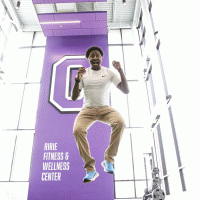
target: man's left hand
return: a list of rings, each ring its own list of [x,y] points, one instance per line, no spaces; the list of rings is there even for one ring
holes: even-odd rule
[[[118,70],[118,72],[121,68],[120,62],[114,61],[112,63],[114,68]]]

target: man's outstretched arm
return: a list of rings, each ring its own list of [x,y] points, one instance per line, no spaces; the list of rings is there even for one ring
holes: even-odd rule
[[[120,74],[121,80],[121,81],[117,86],[117,88],[121,90],[124,94],[128,94],[129,93],[129,89],[128,84],[123,71],[119,62],[113,61],[112,63],[115,69],[117,69]]]

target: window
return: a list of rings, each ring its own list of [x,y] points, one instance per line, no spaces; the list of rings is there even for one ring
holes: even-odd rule
[[[3,52],[4,58],[0,65],[4,69],[6,77],[5,78],[6,84],[1,84],[0,88],[1,96],[4,98],[1,98],[1,117],[0,144],[0,159],[4,161],[4,165],[0,165],[0,181],[1,187],[5,192],[1,192],[0,199],[8,198],[16,198],[15,194],[19,194],[20,198],[26,199],[27,197],[32,150],[35,128],[36,113],[37,109],[39,94],[41,73],[42,73],[45,44],[44,37],[41,33],[36,33],[30,32],[24,33],[16,32],[14,26],[12,26],[10,32],[4,35],[3,29],[0,33],[0,44],[4,43],[7,38],[6,50],[4,47]],[[15,182],[14,186],[8,186],[8,183]],[[37,65],[37,69],[33,67],[33,64]],[[23,37],[23,40],[19,40],[18,37]],[[34,41],[33,39],[34,33],[36,36]],[[33,41],[37,46],[33,47]],[[14,41],[18,41],[20,43],[12,42]],[[34,59],[36,63],[31,60]],[[7,23],[10,23],[8,19]],[[1,48],[4,45],[0,45]]]
[[[142,15],[141,13],[139,24],[137,28],[140,43],[141,51],[145,63],[144,70],[144,75],[146,82],[148,96],[149,100],[149,104],[151,115],[149,123],[153,123],[150,121],[157,115],[161,120],[158,119],[153,128],[154,136],[154,152],[156,159],[158,167],[162,170],[162,178],[166,193],[168,196],[170,193],[170,186],[176,182],[176,185],[181,183],[183,192],[187,190],[186,189],[183,172],[184,166],[182,165],[177,136],[176,133],[175,126],[172,113],[172,109],[169,103],[172,97],[168,92],[167,84],[166,82],[163,63],[162,62],[160,51],[161,42],[158,36],[158,32],[155,28],[152,15],[153,5],[151,0],[147,0],[148,8],[143,9],[150,11],[144,14],[150,15],[151,23],[151,29],[146,33],[145,26],[142,21]],[[167,168],[174,168],[174,172],[178,166],[180,176],[180,180],[176,179],[175,181],[167,170]],[[154,33],[154,40],[150,41],[150,36],[147,42],[145,39],[145,34],[150,34]],[[153,58],[148,57],[150,54]],[[171,148],[169,148],[169,143],[170,145]],[[168,136],[166,139],[166,134]]]
[[[144,138],[149,138],[149,134],[145,131],[144,127],[148,117],[149,112],[145,84],[143,77],[143,73],[141,56],[139,52],[139,47],[134,45],[133,32],[131,29],[122,29],[120,30],[110,30],[108,34],[109,60],[110,69],[112,67],[112,61],[115,60],[120,61],[123,70],[128,81],[130,92],[126,95],[122,95],[119,90],[113,87],[111,91],[111,105],[121,113],[125,120],[126,126],[115,162],[115,199],[132,199],[136,198],[141,199],[144,194],[144,190],[147,185],[147,178],[144,161],[143,154],[151,151],[151,142],[147,142]],[[124,163],[126,166],[126,170],[124,172]],[[120,106],[118,99],[120,94]],[[112,37],[116,37],[115,41]]]

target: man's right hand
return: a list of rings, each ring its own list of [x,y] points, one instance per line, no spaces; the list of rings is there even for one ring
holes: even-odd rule
[[[84,76],[82,75],[86,72],[85,67],[80,67],[77,72],[77,79],[79,80]]]

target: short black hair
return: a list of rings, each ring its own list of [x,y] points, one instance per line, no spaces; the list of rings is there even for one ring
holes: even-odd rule
[[[91,51],[98,50],[103,58],[104,53],[102,49],[101,48],[96,46],[93,46],[88,49],[87,50],[85,55],[87,59],[88,58]]]

